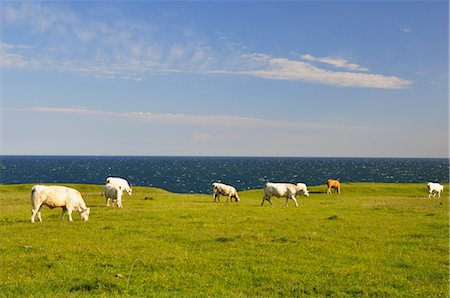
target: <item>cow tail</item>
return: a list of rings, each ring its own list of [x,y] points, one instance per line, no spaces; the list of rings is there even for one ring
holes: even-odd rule
[[[35,207],[35,205],[34,200],[37,189],[37,186],[33,186],[32,188],[31,195],[31,200],[33,211]]]
[[[31,197],[33,198],[36,191],[36,188],[38,187],[34,186],[32,188]]]

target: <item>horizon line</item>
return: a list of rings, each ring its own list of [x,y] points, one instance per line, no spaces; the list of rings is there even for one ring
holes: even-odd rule
[[[450,156],[435,157],[425,156],[283,156],[261,155],[125,155],[117,154],[119,155],[111,154],[113,155],[90,154],[0,154],[0,161],[2,157],[120,157],[126,157],[139,158],[152,157],[175,158],[324,158],[353,159],[449,159],[450,161]]]

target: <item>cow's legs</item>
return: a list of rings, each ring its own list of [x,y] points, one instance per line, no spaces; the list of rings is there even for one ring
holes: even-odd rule
[[[271,207],[273,205],[271,200],[271,196],[265,195],[264,194],[263,200],[261,206],[263,206],[266,200],[270,203]]]
[[[298,206],[298,204],[295,197],[294,196],[288,197],[290,196],[286,197],[286,207],[288,207],[289,198],[290,200],[291,198],[294,202],[297,208]]]
[[[32,210],[31,222],[34,223],[36,214],[38,215],[38,219],[39,219],[41,223],[42,221],[40,210],[42,206],[42,205],[38,206],[35,206]]]
[[[261,204],[261,206],[264,206],[264,202],[268,199],[265,198],[268,196],[264,195],[263,200]]]
[[[271,204],[270,199],[266,199],[269,197],[267,195],[263,195],[265,196],[263,197],[261,206],[263,206],[266,200],[270,202]]]
[[[219,203],[220,201],[220,194],[219,193],[215,193],[214,196],[214,202],[216,202],[216,199]]]
[[[295,196],[292,196],[291,198],[294,202],[297,208],[298,208],[298,204],[296,199]]]
[[[65,220],[64,219],[65,214],[67,210],[65,207],[62,207],[62,214],[61,221]]]
[[[69,216],[69,221],[72,222],[73,221],[72,216],[72,210],[73,212],[72,208],[67,208],[68,218]]]
[[[109,200],[110,202],[110,198],[107,197],[106,200],[106,207],[109,207],[110,205]]]
[[[31,222],[34,223],[35,218],[37,211],[36,212],[34,208],[32,208]]]

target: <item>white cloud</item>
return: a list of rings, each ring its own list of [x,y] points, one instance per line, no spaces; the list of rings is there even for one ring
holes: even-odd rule
[[[233,58],[231,65],[220,65],[214,58],[213,49],[194,49],[189,53],[186,48],[179,45],[173,46],[164,61],[155,61],[151,59],[119,59],[119,61],[103,59],[82,60],[59,57],[50,50],[37,50],[27,46],[20,50],[18,46],[7,44],[2,44],[2,59],[0,67],[5,68],[24,68],[28,67],[53,69],[63,72],[70,72],[85,75],[90,75],[100,78],[118,78],[126,80],[142,81],[145,76],[157,74],[182,73],[213,75],[243,75],[275,80],[287,80],[317,83],[342,87],[400,89],[410,86],[412,82],[395,76],[347,71],[335,71],[318,67],[306,62],[284,58],[274,58],[262,53],[246,54]],[[332,60],[336,65],[340,63],[348,68],[350,64]]]
[[[0,68],[16,68],[20,69],[27,68],[35,68],[41,66],[41,62],[37,59],[33,58],[30,54],[32,49],[30,46],[20,45],[13,45],[5,43],[0,43]]]
[[[171,155],[210,155],[295,156],[377,156],[400,156],[406,152],[418,155],[415,150],[418,138],[414,138],[404,129],[397,128],[342,125],[331,123],[305,123],[293,121],[283,121],[225,115],[205,115],[171,114],[140,112],[117,112],[96,110],[83,107],[37,107],[28,109],[7,109],[0,110],[5,116],[7,126],[20,133],[5,134],[5,152],[27,154],[84,154]],[[113,127],[127,133],[120,134],[127,139],[111,147],[104,144],[104,133]],[[36,146],[25,146],[30,139],[34,139],[39,136]],[[31,127],[23,119],[33,119],[35,124]],[[59,125],[55,126],[53,115],[57,117]],[[391,144],[393,141],[395,146],[380,146],[380,144]],[[436,143],[437,137],[428,143]],[[438,143],[440,149],[444,147]]]
[[[5,7],[3,15],[8,25],[26,24],[34,30],[47,34],[53,34],[53,39],[58,40],[58,35],[63,41],[59,50],[50,50],[47,45],[22,48],[18,45],[3,43],[1,50],[0,68],[41,68],[102,78],[130,80],[140,82],[150,75],[177,73],[208,75],[220,75],[250,76],[273,80],[288,80],[344,87],[398,89],[410,86],[411,81],[394,76],[372,73],[366,68],[342,58],[330,57],[316,57],[310,54],[302,55],[302,60],[294,60],[284,57],[273,57],[266,53],[246,53],[245,46],[240,46],[238,51],[233,47],[214,48],[198,34],[189,30],[182,30],[171,33],[176,41],[168,41],[163,37],[164,33],[149,25],[120,20],[113,23],[103,22],[92,19],[82,19],[70,11],[66,11],[59,6],[30,3],[23,3],[19,5],[9,5]],[[226,38],[221,43],[233,43]]]
[[[290,60],[286,58],[270,58],[265,68],[256,70],[241,72],[247,75],[269,79],[303,81],[315,83],[319,83],[341,87],[377,88],[392,89],[398,89],[405,88],[411,85],[411,81],[405,80],[395,76],[388,76],[377,74],[332,71],[317,67],[305,62],[294,60]]]
[[[186,49],[182,46],[178,44],[174,44],[170,49],[168,53],[168,57],[167,59],[169,64],[171,64],[175,63],[183,58],[186,54]]]
[[[47,113],[59,113],[80,114],[85,115],[90,114],[106,114],[105,112],[101,113],[97,111],[86,109],[88,108],[82,107],[33,107],[35,108],[25,109],[26,110],[34,112]]]
[[[408,25],[404,25],[401,27],[401,31],[406,32],[404,33],[409,33],[413,31],[412,27]]]
[[[31,61],[22,55],[18,54],[8,53],[1,53],[0,66],[0,68],[17,68],[36,67],[40,64],[36,61]]]
[[[42,5],[38,3],[27,2],[23,2],[18,5],[11,5],[3,7],[3,17],[6,22],[18,24],[28,24],[32,31],[39,32],[57,31],[61,33],[67,33],[68,29],[78,24],[79,24],[77,17],[73,13],[56,8],[52,6]]]
[[[156,124],[207,127],[249,128],[254,128],[261,129],[268,128],[291,129],[334,129],[357,130],[366,130],[371,128],[364,126],[360,126],[344,125],[328,123],[312,123],[288,121],[272,120],[252,117],[248,117],[227,115],[195,115],[187,114],[165,113],[137,112],[119,112],[92,110],[85,107],[34,107],[26,109],[9,109],[16,111],[25,111],[39,113],[68,114],[83,116],[114,117],[126,118],[138,121],[142,121]]]
[[[368,71],[369,69],[353,63],[349,63],[347,59],[340,58],[326,57],[315,57],[311,55],[307,54],[301,56],[302,59],[307,61],[314,62],[318,62],[328,64],[338,68],[344,68],[353,71]]]

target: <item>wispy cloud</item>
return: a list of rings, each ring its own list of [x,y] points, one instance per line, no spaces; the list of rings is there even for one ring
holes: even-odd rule
[[[13,45],[4,43],[0,43],[0,68],[6,69],[11,68],[16,68],[20,69],[29,68],[36,68],[42,66],[38,59],[35,59],[31,57],[32,48],[30,46],[20,45]]]
[[[0,47],[2,56],[0,67],[24,69],[29,68],[49,69],[57,71],[101,78],[130,80],[141,82],[148,76],[164,74],[179,73],[207,75],[218,75],[251,76],[271,80],[288,80],[345,87],[398,89],[408,87],[413,82],[395,76],[373,73],[369,73],[369,69],[343,58],[335,57],[316,57],[310,54],[301,55],[301,61],[284,57],[274,57],[266,53],[249,53],[244,45],[237,50],[230,37],[218,37],[224,47],[211,44],[197,32],[182,30],[170,33],[176,37],[173,42],[163,38],[164,34],[155,26],[134,22],[130,20],[120,19],[113,23],[108,23],[106,19],[99,20],[83,18],[69,10],[65,10],[58,6],[27,2],[19,5],[5,5],[2,15],[7,26],[27,26],[38,34],[51,34],[54,40],[65,40],[52,48],[48,45],[20,45],[3,42]]]
[[[136,121],[142,121],[155,124],[170,125],[196,126],[203,127],[218,127],[241,128],[252,128],[263,129],[267,128],[290,129],[325,129],[366,130],[371,128],[364,126],[344,125],[340,124],[328,123],[297,122],[289,121],[271,120],[253,117],[249,117],[226,115],[199,115],[168,113],[136,112],[120,112],[95,110],[84,107],[46,107],[42,106],[22,109],[8,109],[15,111],[24,111],[36,113],[61,114],[84,116],[109,117],[126,118]]]
[[[302,59],[307,61],[314,62],[318,62],[326,64],[332,65],[337,68],[342,68],[347,69],[353,71],[367,71],[370,69],[361,66],[357,64],[351,63],[346,59],[342,58],[326,57],[315,57],[309,54],[306,54],[301,56]]]
[[[402,26],[401,26],[400,30],[406,33],[410,33],[414,30],[413,29],[411,26],[407,25],[404,25]]]
[[[77,18],[73,13],[62,10],[52,6],[44,6],[37,3],[27,2],[22,2],[20,3],[16,3],[12,5],[4,5],[2,16],[4,21],[10,23],[21,24],[19,25],[25,24],[35,32],[48,32],[49,30],[67,33],[67,29],[72,26],[77,22]]]
[[[180,60],[185,54],[181,48],[175,47],[170,54],[170,61],[158,61],[139,59],[120,61],[108,61],[103,59],[85,60],[74,59],[60,60],[56,57],[48,56],[52,53],[43,54],[30,51],[18,51],[16,46],[3,43],[2,58],[0,68],[48,68],[63,72],[70,72],[82,75],[89,75],[101,78],[132,80],[140,82],[147,76],[158,74],[183,73],[190,74],[215,75],[219,74],[251,76],[273,80],[288,80],[324,84],[342,87],[398,89],[409,87],[412,82],[395,76],[389,76],[378,74],[347,71],[335,71],[318,67],[306,62],[292,59],[271,57],[265,54],[246,54],[239,57],[235,57],[234,61],[240,61],[240,65],[220,65],[211,59],[205,58],[205,53],[201,50],[195,51],[189,62],[176,64],[176,60]]]
[[[265,66],[258,69],[241,72],[244,74],[269,79],[303,81],[315,83],[319,83],[341,87],[377,88],[392,89],[399,89],[408,87],[412,82],[395,76],[387,76],[379,74],[371,74],[367,73],[334,71],[318,67],[306,62],[284,58],[273,58],[266,56],[260,56],[261,59],[264,60]]]

